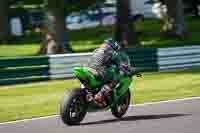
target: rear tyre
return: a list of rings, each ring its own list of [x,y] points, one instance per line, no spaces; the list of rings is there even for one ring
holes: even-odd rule
[[[130,90],[129,90],[124,94],[126,95],[122,96],[118,103],[119,104],[117,104],[113,107],[111,109],[112,115],[116,117],[116,118],[120,118],[124,115],[125,115],[129,107],[130,103],[131,93],[130,95]]]
[[[84,118],[87,112],[87,108],[85,100],[85,95],[81,94],[81,92],[78,88],[78,90],[74,90],[69,93],[65,94],[62,101],[61,100],[60,109],[60,116],[62,121],[67,125],[79,125],[80,123]]]

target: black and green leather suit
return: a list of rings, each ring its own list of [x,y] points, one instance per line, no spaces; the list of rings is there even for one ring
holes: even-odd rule
[[[99,48],[95,50],[92,56],[89,60],[87,65],[96,76],[101,80],[105,82],[113,80],[116,81],[118,80],[118,75],[115,74],[117,73],[113,73],[113,69],[120,69],[120,65],[123,64],[131,65],[130,64],[129,59],[127,55],[124,52],[120,51],[116,51],[114,50],[110,47],[102,47],[104,48]]]

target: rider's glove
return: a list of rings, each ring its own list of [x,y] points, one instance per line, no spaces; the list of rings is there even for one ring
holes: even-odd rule
[[[122,64],[120,67],[120,69],[124,75],[129,76],[137,75],[135,76],[139,77],[143,77],[142,76],[135,68],[131,67],[126,64]]]
[[[124,75],[131,76],[131,70],[127,64],[121,64],[120,67],[120,69],[123,74]]]

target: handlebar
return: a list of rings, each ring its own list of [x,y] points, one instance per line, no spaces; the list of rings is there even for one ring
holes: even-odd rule
[[[141,73],[136,71],[133,67],[129,67],[128,65],[124,64],[120,66],[120,68],[123,72],[129,76],[133,76],[136,75],[138,77],[142,77],[142,74]]]
[[[141,73],[137,73],[136,76],[141,78],[142,76],[142,74]]]

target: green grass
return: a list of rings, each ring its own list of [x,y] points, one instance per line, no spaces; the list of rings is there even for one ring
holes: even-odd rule
[[[160,33],[160,30],[162,25],[160,21],[158,20],[154,20],[150,19],[146,20],[143,22],[137,22],[136,25],[136,30],[140,32],[141,32],[139,38],[141,42],[141,47],[154,47],[158,48],[163,47],[171,47],[189,45],[200,45],[200,37],[199,39],[200,33],[200,26],[199,28],[200,19],[188,18],[186,20],[186,28],[190,33],[190,37],[184,40],[172,39],[163,37]],[[84,29],[80,30],[72,31],[69,32],[70,44],[71,47],[74,52],[88,52],[93,50],[99,46],[104,39],[113,35],[113,27],[109,26],[105,27],[100,27],[89,29]],[[20,40],[10,42],[9,44],[0,44],[0,57],[17,56],[28,56],[37,55],[37,51],[39,50],[40,46],[40,37],[38,33],[31,33],[30,35],[19,39]]]
[[[24,85],[20,85],[5,87],[1,87],[0,94],[0,122],[28,118],[50,115],[55,114],[57,113],[59,102],[67,87],[68,88],[73,88],[77,87],[78,83],[77,81],[67,80],[69,81],[54,81],[50,82],[38,83]]]
[[[10,121],[36,117],[43,116],[58,114],[59,110],[59,103],[66,90],[66,88],[70,89],[78,87],[78,81],[74,80],[68,80],[64,81],[55,81],[36,83],[20,85],[10,86],[5,86],[0,88],[0,122]],[[200,96],[200,70],[188,70],[186,71],[175,72],[167,73],[153,74],[147,73],[143,75],[143,78],[136,78],[134,82],[131,86],[132,96],[132,103],[141,103],[175,99],[189,97]]]
[[[0,57],[12,57],[27,56],[32,56],[36,55],[37,52],[39,48],[39,45],[37,44],[27,44],[25,45],[0,45]]]
[[[200,71],[198,70],[186,70],[188,71],[172,72],[168,73],[152,74],[148,74],[144,75],[144,78],[138,79],[136,80],[135,85],[134,101],[137,103],[153,102],[167,100],[171,100],[183,98],[190,97],[200,96],[200,81],[199,83],[200,77]],[[134,85],[133,83],[132,88]]]
[[[199,23],[200,19],[194,18],[187,18],[185,23],[186,31],[188,31],[188,32],[190,36],[184,40],[177,39],[171,38],[167,38],[163,36],[160,34],[160,30],[162,26],[162,24],[160,21],[150,20],[142,22],[136,23],[136,25],[137,31],[141,31],[143,33],[139,36],[141,43],[142,47],[152,47],[156,48],[167,47],[172,47],[190,45],[200,45],[200,41],[199,34],[200,30]]]

